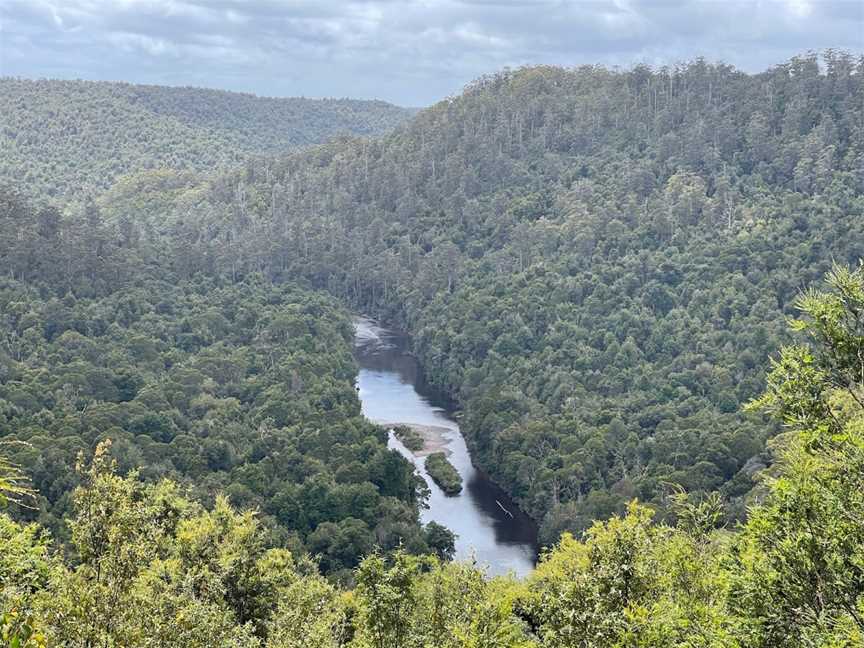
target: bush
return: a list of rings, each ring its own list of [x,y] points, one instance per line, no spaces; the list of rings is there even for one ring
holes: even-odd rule
[[[436,452],[428,456],[425,461],[425,467],[430,476],[441,489],[448,495],[455,495],[461,492],[462,488],[462,478],[443,452]]]

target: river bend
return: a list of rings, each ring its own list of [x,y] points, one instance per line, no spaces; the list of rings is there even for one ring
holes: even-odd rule
[[[425,429],[433,441],[427,444],[427,451],[442,449],[463,479],[463,491],[457,496],[447,496],[429,477],[424,468],[424,457],[412,454],[391,432],[387,443],[411,461],[430,487],[429,507],[421,512],[423,522],[435,521],[447,527],[456,534],[456,560],[475,560],[493,576],[510,572],[522,577],[533,569],[537,554],[537,531],[532,521],[518,509],[505,493],[472,465],[468,449],[452,412],[444,399],[439,397],[425,384],[415,358],[408,352],[409,342],[407,337],[379,326],[368,318],[356,318],[355,356],[360,366],[357,384],[363,413],[371,421],[385,425],[403,424]]]

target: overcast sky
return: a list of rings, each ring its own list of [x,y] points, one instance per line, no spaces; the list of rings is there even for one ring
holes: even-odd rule
[[[632,65],[639,62],[660,65],[703,56],[711,61],[722,60],[747,71],[759,71],[810,49],[837,48],[864,52],[864,0],[0,0],[0,74],[9,76],[95,79],[225,88],[273,96],[380,98],[404,105],[421,106],[458,92],[466,83],[482,74],[528,63]]]

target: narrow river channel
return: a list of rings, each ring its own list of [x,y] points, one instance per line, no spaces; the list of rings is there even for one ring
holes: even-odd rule
[[[411,460],[430,488],[429,508],[420,514],[424,522],[435,521],[447,527],[456,534],[456,560],[475,560],[493,576],[512,572],[522,577],[533,569],[537,555],[537,531],[532,521],[518,509],[505,493],[474,467],[458,425],[444,400],[425,384],[415,358],[409,353],[407,337],[379,326],[368,318],[356,318],[355,355],[360,367],[357,385],[364,415],[374,422],[388,426],[400,424],[424,428],[433,436],[432,449],[445,451],[463,479],[463,491],[457,496],[447,496],[426,474],[423,456],[415,456],[390,432],[389,445]]]

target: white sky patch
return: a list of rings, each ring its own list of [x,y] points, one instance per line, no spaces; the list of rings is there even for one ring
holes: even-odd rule
[[[786,0],[786,3],[788,11],[793,17],[800,19],[807,18],[812,14],[813,8],[812,4],[810,0]]]
[[[151,37],[140,34],[121,32],[114,32],[109,35],[109,41],[125,51],[132,52],[136,50],[140,50],[152,56],[161,57],[166,56],[177,57],[180,53],[179,47],[165,40]]]
[[[251,49],[242,49],[226,45],[188,45],[183,48],[184,55],[191,56],[202,59],[209,59],[219,62],[225,62],[238,65],[249,65],[260,64],[266,61],[267,57],[265,53],[259,50]]]
[[[250,22],[250,18],[232,9],[225,10],[225,17],[230,23],[237,24],[246,24]]]
[[[202,45],[216,47],[227,48],[235,45],[234,39],[223,35],[215,34],[195,34],[195,40]]]
[[[500,37],[485,33],[476,25],[469,24],[458,28],[452,34],[465,43],[467,43],[485,48],[501,49],[508,47],[509,42]]]
[[[64,23],[62,18],[55,6],[50,6],[49,8],[55,25],[60,29],[64,29]]]

